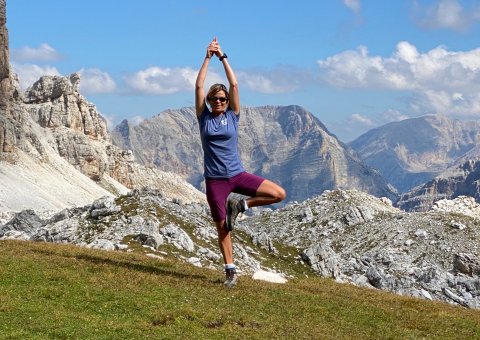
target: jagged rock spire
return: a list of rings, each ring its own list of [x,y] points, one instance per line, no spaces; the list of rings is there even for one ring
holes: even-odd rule
[[[8,36],[8,31],[6,27],[6,0],[0,0],[0,109],[3,114],[8,114],[9,110],[9,104],[11,99],[12,93],[12,89],[10,75],[9,51]]]

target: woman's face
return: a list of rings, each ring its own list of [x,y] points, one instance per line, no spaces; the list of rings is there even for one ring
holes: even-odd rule
[[[213,114],[214,113],[220,113],[224,112],[227,107],[228,103],[228,99],[225,92],[221,90],[212,95],[211,97],[207,98],[212,109]]]

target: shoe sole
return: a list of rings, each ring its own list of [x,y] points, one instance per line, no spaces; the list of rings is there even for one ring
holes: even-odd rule
[[[236,278],[234,281],[226,282],[228,281],[224,282],[225,287],[228,288],[234,288],[236,286],[237,282]]]
[[[227,215],[225,223],[227,231],[232,231],[234,226],[232,224],[232,208],[230,208],[230,205],[228,201],[227,204]]]

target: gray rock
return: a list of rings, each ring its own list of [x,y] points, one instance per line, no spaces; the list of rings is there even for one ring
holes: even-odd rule
[[[422,229],[417,229],[419,230],[415,231],[415,236],[419,238],[423,238],[427,237],[427,233],[426,231]]]
[[[303,249],[302,258],[311,268],[321,276],[332,277],[341,282],[350,282],[358,285],[391,291],[395,293],[465,305],[470,307],[479,305],[480,299],[477,285],[479,261],[475,254],[479,251],[480,230],[476,225],[474,214],[478,205],[470,205],[467,210],[459,207],[466,206],[464,197],[459,201],[454,200],[449,203],[442,203],[447,208],[437,209],[424,213],[406,213],[388,205],[381,200],[354,190],[343,191],[334,189],[319,196],[264,215],[250,217],[239,224],[238,228],[254,235],[261,233],[267,234],[272,241]],[[299,211],[304,211],[307,206],[317,218],[307,225],[297,218]],[[452,219],[467,226],[463,231],[452,233],[451,224]],[[449,289],[449,293],[444,292],[445,287]]]
[[[97,239],[87,245],[87,248],[92,248],[106,250],[112,251],[116,249],[114,244],[109,240],[103,239]]]
[[[458,222],[452,222],[451,226],[456,229],[461,230],[465,229],[467,227],[463,224]]]
[[[23,231],[13,230],[8,230],[2,235],[0,235],[0,240],[4,240],[8,239],[13,240],[25,240],[25,241],[30,239],[30,237],[27,233]]]
[[[318,273],[322,276],[334,278],[340,277],[339,258],[331,248],[325,245],[321,244],[317,244],[303,251],[301,255],[302,259],[310,265],[314,271]]]
[[[165,227],[160,229],[160,233],[166,238],[167,242],[171,243],[177,247],[177,248],[192,252],[194,251],[194,244],[188,234],[179,227],[173,224],[170,224]]]
[[[198,254],[207,259],[213,262],[216,262],[220,260],[221,258],[222,257],[218,254],[207,248],[200,247],[197,251],[197,255]]]
[[[98,218],[102,216],[108,216],[119,212],[121,209],[120,207],[116,206],[115,202],[115,198],[110,196],[105,196],[93,202],[92,207],[91,205],[90,216],[93,218]]]
[[[462,253],[458,254],[454,254],[453,259],[453,268],[458,272],[472,276],[474,275],[479,276],[480,274],[480,259],[476,256],[469,254]]]
[[[34,210],[28,209],[15,214],[13,218],[8,222],[1,227],[0,228],[0,238],[6,232],[11,230],[24,232],[27,235],[32,235],[35,231],[37,229],[44,225],[45,222],[36,214]]]
[[[202,267],[202,264],[200,259],[196,257],[191,257],[187,259],[187,263],[193,264],[193,265],[198,267]]]
[[[142,244],[143,245],[150,247],[154,249],[158,249],[164,242],[162,235],[161,235],[157,233],[152,235],[140,234],[136,236],[135,235],[135,240]]]
[[[277,249],[275,248],[271,239],[270,238],[266,233],[262,232],[263,233],[254,234],[252,237],[252,243],[272,253],[278,253]]]
[[[311,207],[306,207],[303,213],[303,217],[302,222],[304,222],[308,223],[313,221],[314,217],[312,212],[310,208]]]
[[[457,295],[448,288],[444,288],[443,290],[446,296],[454,301],[459,304],[464,306],[468,306],[468,304],[466,300],[461,297]]]

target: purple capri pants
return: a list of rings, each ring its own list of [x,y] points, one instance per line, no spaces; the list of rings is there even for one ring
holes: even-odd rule
[[[232,192],[251,197],[256,195],[257,190],[261,184],[265,179],[259,176],[245,172],[243,172],[230,178],[214,179],[216,178],[206,178],[206,194],[208,203],[210,207],[212,217],[215,222],[225,220],[226,216],[226,204],[228,195]]]

